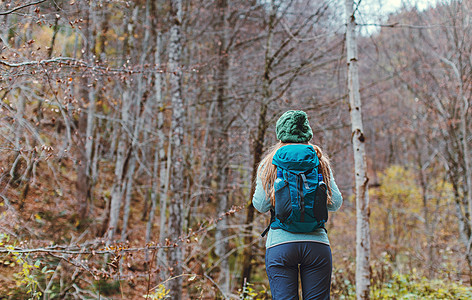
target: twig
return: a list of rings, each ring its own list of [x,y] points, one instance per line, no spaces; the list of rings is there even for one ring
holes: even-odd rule
[[[451,25],[443,25],[439,24],[429,25],[421,25],[401,24],[399,23],[385,24],[367,23],[365,24],[356,24],[359,26],[375,26],[379,27],[396,28],[404,28],[419,29],[423,29],[436,28],[441,27],[439,28],[448,27],[455,27]]]
[[[95,298],[96,299],[102,299],[104,300],[109,299],[102,296],[104,295],[96,295],[96,294],[91,292],[91,291],[81,289],[81,288],[76,285],[78,284],[73,284],[73,286],[72,286],[78,293],[87,294]],[[88,298],[81,298],[84,299],[90,299]],[[81,296],[80,294],[79,296]]]
[[[150,264],[148,271],[148,280],[147,284],[146,299],[149,296],[151,287],[151,274],[153,263],[155,259],[156,254],[156,250],[154,250],[153,253]]]
[[[202,275],[209,280],[222,294],[225,300],[226,298],[227,300],[227,297],[225,293],[224,293],[222,288],[207,274],[205,273]]]
[[[132,252],[145,251],[157,249],[162,248],[172,248],[175,246],[163,246],[158,245],[154,246],[150,246],[138,248],[109,249],[97,250],[76,250],[66,249],[62,250],[52,249],[48,247],[46,248],[38,248],[28,249],[16,248],[10,249],[4,248],[0,248],[0,253],[16,252],[17,253],[46,253],[53,254],[51,253],[64,254],[71,254],[75,255],[88,254],[96,255],[94,254],[106,254],[121,253]]]
[[[34,5],[39,4],[46,1],[47,0],[41,0],[39,1],[30,3],[19,6],[12,9],[4,12],[0,12],[0,15],[5,15],[9,14],[26,7]]]
[[[94,277],[99,274],[97,274],[86,265],[80,262],[76,259],[72,259],[68,257],[64,256],[57,255],[50,253],[48,253],[49,255],[58,259],[63,260],[68,263],[74,266],[84,270],[91,274]]]
[[[48,282],[46,279],[47,283],[43,293],[45,294],[45,295],[50,293],[51,292],[50,289],[57,274],[59,269],[60,269],[61,265],[62,262],[60,260],[59,262],[55,269],[53,274],[49,280]],[[47,280],[47,277],[46,278]]]
[[[161,282],[157,285],[150,289],[150,291],[153,291],[157,289],[160,285],[164,285],[166,282],[182,277],[188,276],[192,278],[194,278],[198,275],[190,273],[185,273],[183,274],[177,275],[169,278]]]
[[[11,205],[10,206],[10,202],[9,200],[6,196],[1,193],[0,192],[0,196],[4,201],[5,207],[6,205],[9,209]]]

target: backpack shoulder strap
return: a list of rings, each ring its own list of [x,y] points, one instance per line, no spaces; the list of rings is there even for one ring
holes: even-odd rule
[[[270,229],[271,224],[275,221],[275,212],[273,208],[270,208],[271,218],[269,224],[266,229],[262,232],[261,237],[263,237],[267,234]]]

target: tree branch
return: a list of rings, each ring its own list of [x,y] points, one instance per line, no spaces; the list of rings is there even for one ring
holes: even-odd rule
[[[0,12],[0,15],[7,15],[16,11],[24,8],[30,6],[42,3],[46,1],[47,0],[41,0],[39,1],[30,3],[19,6],[12,9],[4,12]]]
[[[70,67],[78,67],[87,68],[96,71],[98,70],[106,72],[125,73],[133,74],[142,73],[172,73],[177,70],[170,70],[166,67],[162,67],[149,65],[140,65],[135,68],[116,68],[94,64],[90,64],[82,60],[70,57],[56,57],[54,58],[37,61],[26,61],[18,63],[14,63],[4,60],[0,60],[0,65],[4,65],[8,67],[15,68],[26,66],[39,66],[46,65],[50,63],[56,63],[63,64]],[[198,72],[198,68],[203,66],[192,66],[188,68],[178,67],[177,71],[178,70],[184,73],[191,73]]]
[[[357,24],[357,26],[374,26],[378,27],[397,28],[401,28],[420,29],[425,29],[443,27],[454,27],[452,26],[444,25],[440,24],[426,25],[420,25],[402,24],[398,23],[388,24],[365,23],[366,24]]]
[[[53,62],[62,62],[71,61],[83,63],[85,62],[83,62],[74,58],[66,57],[56,57],[58,58],[47,59],[49,60],[33,61],[29,61],[18,63],[11,63],[7,61],[3,60],[0,60],[0,63],[9,67],[19,67],[31,65],[38,65],[45,64]]]

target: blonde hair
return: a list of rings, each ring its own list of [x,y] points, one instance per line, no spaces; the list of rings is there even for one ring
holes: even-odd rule
[[[275,165],[272,164],[272,160],[277,150],[284,146],[289,145],[295,143],[284,143],[279,141],[279,142],[271,147],[268,151],[266,155],[259,164],[258,175],[261,179],[264,190],[266,194],[266,197],[270,198],[271,204],[275,208],[274,186],[274,182],[276,178],[277,169]],[[319,167],[319,171],[322,175],[327,186],[328,194],[327,200],[328,204],[332,204],[331,197],[332,193],[330,183],[331,176],[330,171],[330,165],[329,158],[322,152],[321,148],[315,145],[307,143],[312,146],[317,154],[320,163]]]

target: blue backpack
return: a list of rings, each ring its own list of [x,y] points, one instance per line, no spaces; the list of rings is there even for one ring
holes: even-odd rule
[[[309,145],[299,144],[291,144],[280,148],[275,154],[272,162],[277,168],[277,177],[274,184],[275,194],[275,206],[271,210],[271,221],[269,227],[263,232],[262,237],[268,232],[269,228],[276,229],[281,229],[295,233],[303,233],[312,232],[319,228],[326,230],[323,225],[328,221],[327,200],[327,189],[322,177],[318,171],[319,161],[317,154],[313,147]]]

